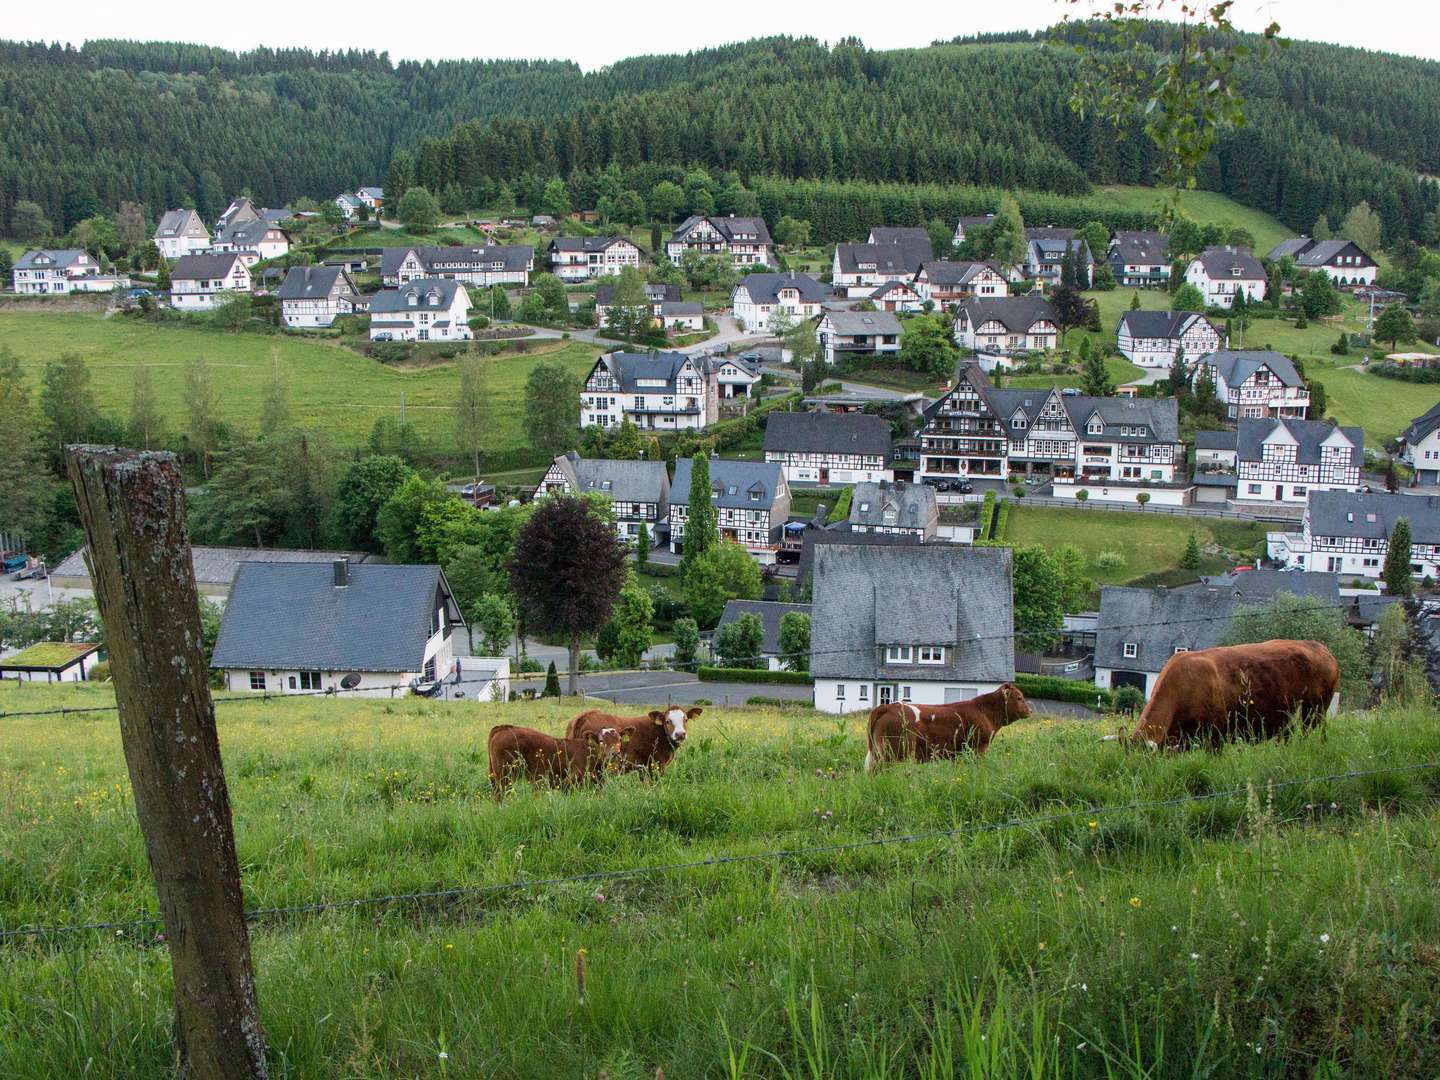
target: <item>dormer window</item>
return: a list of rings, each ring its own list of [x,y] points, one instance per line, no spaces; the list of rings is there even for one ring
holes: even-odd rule
[[[418,296],[413,292],[407,295],[407,302],[408,306],[413,307],[418,306]]]
[[[1134,642],[1123,642],[1123,656],[1126,658],[1136,658],[1138,655],[1138,643]]]
[[[727,487],[726,491],[727,495],[731,496],[735,496],[738,491],[738,487],[732,484]]]
[[[1175,646],[1172,655],[1188,652],[1188,648],[1184,646]]]
[[[867,502],[861,502],[859,509],[861,513],[868,513],[871,505]]]

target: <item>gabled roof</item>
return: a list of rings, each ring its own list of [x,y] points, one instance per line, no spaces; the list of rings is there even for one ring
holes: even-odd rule
[[[924,245],[891,243],[883,244],[837,244],[835,251],[839,271],[846,274],[865,273],[881,273],[893,278],[914,275],[922,263],[932,256],[928,238]]]
[[[771,509],[783,484],[781,466],[775,463],[751,462],[717,458],[710,458],[709,464],[712,492],[717,493],[713,503],[718,507],[736,509]],[[677,459],[675,473],[671,486],[671,503],[688,506],[693,458]],[[752,493],[758,494],[758,499],[751,498]]]
[[[1168,262],[1168,234],[1156,231],[1134,230],[1118,230],[1112,237],[1108,255],[1111,261],[1134,265],[1158,265]]]
[[[797,571],[797,581],[802,582],[813,575],[815,554],[821,547],[830,545],[867,546],[919,546],[922,540],[918,534],[910,533],[852,532],[848,520],[842,520],[828,525],[807,527],[802,534],[802,546]]]
[[[1364,434],[1360,427],[1337,427],[1327,422],[1318,420],[1268,418],[1261,419],[1240,419],[1237,425],[1236,446],[1239,461],[1258,461],[1262,459],[1264,443],[1278,430],[1283,429],[1296,443],[1296,463],[1317,465],[1321,463],[1321,448],[1338,433],[1350,443],[1349,464],[1357,468],[1363,465]]]
[[[651,303],[662,302],[677,302],[681,300],[681,286],[673,283],[645,283],[645,292]],[[613,299],[615,286],[611,284],[601,284],[596,286],[595,301],[597,307],[605,307],[610,305]]]
[[[974,298],[965,302],[959,309],[957,320],[969,319],[971,325],[977,329],[989,320],[997,320],[1010,332],[1027,333],[1034,324],[1046,319],[1059,327],[1059,316],[1049,301],[1037,294],[1012,297]]]
[[[1194,438],[1196,450],[1227,451],[1237,451],[1237,432],[1230,430],[1196,430]]]
[[[337,587],[332,564],[250,562],[241,565],[226,605],[210,666],[231,669],[310,669],[335,672],[361,671],[407,673],[420,671],[439,604],[446,603],[448,621],[459,622],[441,572],[437,566],[365,564],[348,567],[349,585]]]
[[[809,604],[730,599],[726,602],[722,615],[716,627],[717,632],[725,626],[738,620],[742,614],[751,614],[760,619],[763,629],[761,652],[766,655],[775,655],[780,653],[779,637],[781,621],[786,614],[795,613],[810,615],[813,607]]]
[[[296,266],[288,269],[286,276],[277,292],[277,297],[281,300],[327,299],[338,283],[345,292],[356,292],[355,287],[344,267],[334,266]]]
[[[222,279],[229,276],[240,257],[235,253],[223,254],[191,254],[180,257],[175,263],[171,271],[171,280],[209,280]]]
[[[837,333],[849,335],[899,335],[901,331],[901,323],[894,313],[881,311],[831,310],[824,313],[821,318],[822,322],[829,322]]]
[[[397,287],[384,289],[374,295],[370,304],[371,314],[391,314],[433,309],[448,310],[459,292],[463,292],[463,284],[453,279],[427,277],[413,280]],[[416,302],[411,304],[412,296]]]
[[[1227,280],[1238,279],[1233,270],[1239,268],[1238,280],[1267,280],[1263,266],[1248,248],[1222,247],[1213,247],[1203,251],[1192,261],[1200,264],[1209,278],[1216,280],[1223,279]]]
[[[1280,353],[1267,350],[1221,350],[1204,356],[1203,361],[1214,368],[1219,378],[1223,379],[1228,387],[1237,387],[1263,366],[1267,368],[1284,386],[1297,387],[1303,386],[1303,381],[1291,361]]]
[[[265,549],[199,545],[191,545],[191,557],[193,570],[198,587],[229,586],[234,580],[241,565],[248,562],[323,563],[329,567],[336,559],[347,558],[353,567],[363,562],[377,560],[378,556],[357,552],[272,548]],[[64,558],[51,572],[55,577],[88,578],[89,573],[85,560],[86,548],[82,546]]]
[[[871,299],[879,300],[893,291],[902,291],[918,298],[918,294],[913,286],[904,280],[889,280],[878,286],[869,294]]]
[[[745,238],[745,242],[771,244],[772,240],[763,218],[755,217],[715,216],[692,215],[678,226],[671,239],[675,241],[681,241],[698,225],[703,222],[709,223],[718,233],[728,241],[733,241],[737,236]]]
[[[602,252],[611,247],[621,243],[638,246],[624,236],[589,236],[585,237],[556,237],[549,247],[554,251],[583,252]]]
[[[848,520],[852,526],[895,527],[926,529],[938,520],[938,503],[934,487],[926,484],[895,482],[862,482],[854,485]],[[893,521],[886,521],[886,510],[896,513]]]
[[[627,393],[659,393],[664,391],[664,387],[642,386],[641,382],[662,381],[672,392],[677,376],[688,362],[702,374],[704,370],[695,359],[685,354],[671,351],[654,351],[643,353],[627,353],[618,351],[603,355],[597,361],[597,366],[604,364],[621,391]]]
[[[215,243],[245,248],[254,248],[265,239],[267,232],[278,227],[276,223],[262,218],[246,218],[228,223],[215,238]]]
[[[1146,589],[1123,587],[1103,587],[1101,593],[1094,659],[1095,667],[1158,673],[1179,648],[1192,651],[1216,646],[1229,627],[1238,602],[1233,590],[1208,588]],[[1137,655],[1129,658],[1123,653],[1125,643],[1135,644]]]
[[[1440,544],[1440,496],[1422,496],[1381,492],[1311,491],[1308,496],[1307,515],[1311,535],[1387,540],[1398,518],[1405,517],[1410,523],[1413,542],[1419,544]]]
[[[423,268],[430,272],[438,264],[457,264],[463,266],[486,267],[495,262],[502,262],[505,272],[528,269],[534,257],[534,248],[527,245],[490,245],[477,247],[460,245],[442,246],[422,246],[382,249],[381,262],[381,275],[394,276],[409,253],[414,251]]]
[[[1002,682],[1014,679],[1013,608],[1010,549],[939,544],[914,545],[826,544],[814,548],[812,623],[812,670],[818,678],[861,680],[881,678],[909,681]],[[888,644],[940,645],[945,648],[945,664],[936,666],[886,665],[882,648]]]
[[[1128,310],[1122,314],[1117,332],[1127,330],[1133,338],[1176,339],[1182,338],[1197,322],[1206,324],[1215,330],[1203,314],[1185,311],[1154,311],[1153,310]]]
[[[1312,597],[1335,607],[1340,605],[1339,575],[1331,573],[1257,569],[1203,577],[1200,583],[1182,587],[1188,589],[1213,588],[1229,590],[1242,605],[1268,604],[1281,592],[1300,597]]]
[[[282,208],[262,208],[259,212],[261,218],[270,224],[274,225],[292,219],[295,215],[291,210]]]
[[[367,187],[359,187],[356,192],[357,196],[363,196],[375,199],[383,199],[384,191],[381,187]]]
[[[27,251],[15,262],[14,269],[31,269],[38,265],[64,268],[76,263],[89,254],[81,249],[38,249]]]
[[[660,313],[662,318],[694,316],[703,316],[704,310],[703,301],[662,301],[660,305]]]
[[[925,227],[896,227],[878,226],[871,229],[868,238],[869,244],[887,244],[922,245],[931,250],[933,258],[933,244]]]
[[[764,449],[766,453],[801,453],[877,455],[888,462],[891,454],[891,432],[889,423],[880,416],[861,413],[777,412],[769,413],[766,419]]]
[[[1299,268],[1316,268],[1328,265],[1337,257],[1353,248],[1353,253],[1364,257],[1366,265],[1375,265],[1373,260],[1358,244],[1346,239],[1335,239],[1320,241],[1304,236],[1283,240],[1271,250],[1268,256],[1271,260],[1278,260],[1288,255]]]
[[[1103,397],[1059,394],[1054,388],[1014,389],[989,388],[984,392],[991,408],[1009,436],[1017,440],[1025,439],[1047,403],[1057,400],[1062,406],[1077,437],[1091,436],[1115,441],[1176,443],[1179,439],[1178,407],[1175,398]],[[1097,435],[1088,431],[1090,419],[1098,414],[1103,423],[1103,430]],[[1017,428],[1014,422],[1022,412],[1026,418],[1026,425]]]
[[[1309,236],[1299,236],[1285,239],[1274,246],[1267,255],[1269,259],[1276,261],[1288,255],[1293,259],[1315,242]]]
[[[660,504],[666,500],[670,486],[665,461],[638,461],[582,458],[574,450],[555,458],[553,464],[564,472],[576,494],[595,492],[607,495],[618,502],[628,502]]]
[[[1402,435],[1403,441],[1412,445],[1417,444],[1434,431],[1440,428],[1440,402],[1438,402],[1426,412],[1414,419]]]
[[[160,219],[152,237],[157,240],[183,236],[208,239],[210,234],[197,212],[193,209],[177,209],[165,212]]]
[[[802,303],[817,303],[823,300],[827,294],[825,287],[807,274],[792,271],[785,273],[754,273],[746,275],[737,286],[745,288],[754,303],[773,303],[777,301],[781,290],[792,288],[798,290]]]
[[[1082,256],[1086,262],[1093,262],[1093,254],[1089,248],[1088,241],[1076,229],[1052,227],[1026,228],[1025,235],[1032,249],[1047,260],[1058,260],[1071,250]]]
[[[987,270],[1004,277],[998,266],[989,261],[978,261],[958,262],[946,260],[926,261],[920,269],[929,284],[955,286],[967,284]]]

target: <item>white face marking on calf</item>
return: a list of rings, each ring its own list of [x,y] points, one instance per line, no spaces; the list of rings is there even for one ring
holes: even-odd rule
[[[671,727],[671,740],[676,743],[682,742],[686,737],[686,731],[685,726],[686,714],[684,710],[679,708],[671,708],[666,715],[666,721]]]

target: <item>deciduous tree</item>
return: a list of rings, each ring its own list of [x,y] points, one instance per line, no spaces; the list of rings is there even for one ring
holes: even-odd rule
[[[182,396],[188,420],[188,434],[191,448],[205,477],[209,476],[210,456],[215,448],[219,434],[219,391],[214,382],[208,362],[201,356],[189,361],[185,369]]]
[[[558,363],[542,362],[535,365],[526,381],[524,413],[526,434],[531,446],[549,459],[573,447],[578,437],[578,424],[580,381]]]
[[[1382,570],[1382,575],[1388,594],[1403,597],[1411,595],[1413,591],[1413,578],[1411,566],[1412,554],[1412,535],[1410,523],[1406,517],[1399,517],[1392,529]]]
[[[763,647],[764,629],[762,621],[755,614],[746,612],[718,629],[715,636],[715,649],[720,666],[731,668],[764,668],[767,664],[761,653]]]
[[[781,619],[778,638],[778,644],[781,657],[786,669],[792,671],[808,671],[810,663],[811,631],[811,616],[798,610],[784,613]]]
[[[726,601],[732,599],[760,599],[762,584],[759,566],[743,547],[733,542],[726,542],[716,544],[697,557],[683,577],[682,585],[690,613],[702,627],[713,627],[722,614]]]
[[[486,390],[483,363],[479,356],[467,353],[456,362],[459,379],[455,405],[455,435],[458,448],[471,459],[476,479],[480,476],[481,457],[489,427],[489,404]]]
[[[127,434],[132,444],[139,449],[154,449],[164,440],[164,424],[158,405],[148,365],[141,363],[134,369],[131,406]]]

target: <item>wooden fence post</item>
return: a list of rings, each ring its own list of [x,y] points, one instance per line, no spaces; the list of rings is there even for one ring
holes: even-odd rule
[[[123,745],[137,812],[157,892],[175,979],[177,1069],[182,1077],[263,1080],[267,1072],[231,816],[203,650],[197,591],[184,515],[184,482],[173,454],[74,445],[66,450],[67,466],[88,544],[88,562],[111,661]]]

